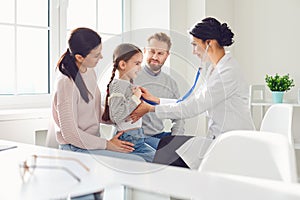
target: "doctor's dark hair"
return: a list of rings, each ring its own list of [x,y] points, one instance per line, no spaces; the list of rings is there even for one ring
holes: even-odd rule
[[[234,40],[233,41],[234,34],[230,29],[226,23],[221,24],[219,21],[214,18],[210,17],[207,17],[200,22],[195,25],[189,33],[195,37],[204,41],[208,40],[209,39],[216,39],[220,46],[229,46],[233,44]]]
[[[82,57],[86,57],[94,48],[101,44],[101,37],[94,31],[88,28],[77,28],[72,31],[70,37],[68,41],[68,45],[69,47],[65,53],[61,56],[57,64],[57,67],[61,73],[73,80],[79,90],[81,96],[87,104],[89,101],[88,93],[89,92],[83,80],[78,67],[76,64],[76,60],[75,55],[78,54],[82,56]]]
[[[115,49],[113,55],[113,64],[112,75],[110,80],[107,86],[107,93],[105,103],[105,108],[104,112],[102,116],[102,120],[106,121],[110,121],[109,110],[108,100],[110,95],[109,88],[109,87],[115,76],[116,70],[120,69],[119,68],[119,62],[121,61],[125,61],[125,62],[129,61],[132,57],[138,53],[142,53],[141,49],[136,46],[132,44],[126,43],[125,43],[118,45]]]

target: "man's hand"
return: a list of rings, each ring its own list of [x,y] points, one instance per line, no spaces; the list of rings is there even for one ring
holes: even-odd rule
[[[108,150],[120,152],[126,153],[130,153],[130,152],[134,151],[134,147],[133,149],[134,144],[129,142],[120,140],[119,137],[124,133],[123,131],[118,133],[111,139],[112,140],[107,141],[107,145],[106,149]]]

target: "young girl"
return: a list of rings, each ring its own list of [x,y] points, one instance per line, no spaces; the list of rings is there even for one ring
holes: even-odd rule
[[[124,131],[124,132],[119,139],[127,141],[133,143],[135,150],[131,153],[142,156],[147,162],[152,162],[155,152],[153,148],[145,143],[145,136],[142,128],[141,127],[142,123],[142,119],[141,119],[134,123],[128,121],[128,117],[133,110],[140,104],[141,92],[140,88],[133,84],[133,79],[135,79],[137,75],[138,71],[140,71],[143,57],[142,51],[137,47],[131,44],[124,43],[116,47],[113,56],[113,67],[111,80],[107,86],[107,92],[105,110],[102,120],[106,121],[110,120],[115,123],[118,131]],[[119,79],[114,79],[117,69],[119,73]]]

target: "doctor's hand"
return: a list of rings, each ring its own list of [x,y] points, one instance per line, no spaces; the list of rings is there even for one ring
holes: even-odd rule
[[[107,145],[106,149],[109,150],[118,152],[129,153],[133,151],[134,151],[134,147],[133,149],[134,144],[129,142],[120,140],[119,138],[124,132],[123,130],[122,132],[118,132],[112,139],[107,141]]]
[[[139,106],[130,114],[130,118],[132,121],[132,123],[134,123],[140,119],[143,115],[149,112],[154,112],[154,106],[153,106],[142,101],[141,105],[140,103]]]
[[[141,98],[142,94],[142,92],[140,88],[138,87],[133,87],[132,90],[133,94],[139,99]]]
[[[158,104],[160,103],[160,99],[152,95],[146,88],[140,87],[139,87],[142,93],[142,96],[143,98],[152,102],[156,102],[154,103]]]

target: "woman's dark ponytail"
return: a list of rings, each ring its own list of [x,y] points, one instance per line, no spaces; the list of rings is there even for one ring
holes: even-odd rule
[[[71,53],[69,49],[61,56],[61,58],[57,65],[58,68],[61,73],[72,79],[79,90],[81,96],[87,104],[89,101],[88,94],[88,90],[84,82],[77,66],[75,62],[75,58]]]
[[[78,28],[73,30],[70,37],[68,41],[69,47],[65,53],[61,57],[57,64],[57,67],[61,73],[73,80],[79,91],[81,96],[87,104],[89,102],[89,98],[88,94],[90,94],[87,88],[79,71],[79,69],[76,63],[75,55],[80,55],[85,58],[92,50],[101,44],[101,38],[96,32],[91,29],[87,28]]]

